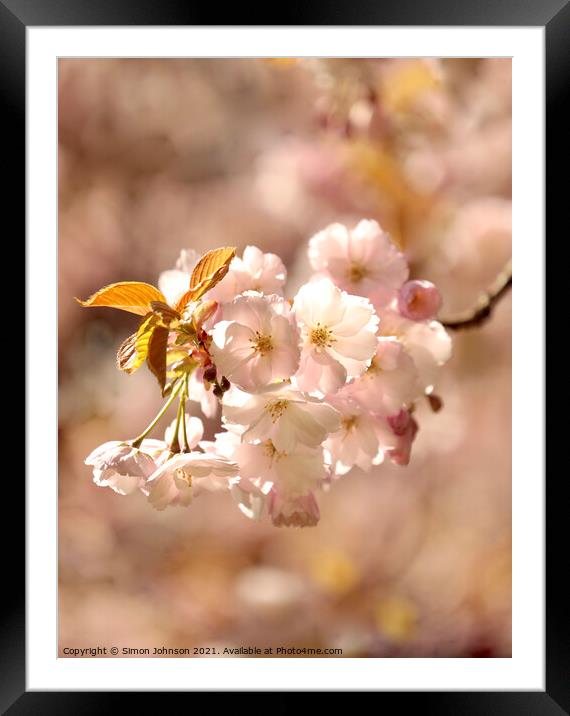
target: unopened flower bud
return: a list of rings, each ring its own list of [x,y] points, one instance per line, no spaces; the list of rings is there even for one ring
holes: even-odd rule
[[[397,414],[388,417],[388,422],[395,435],[402,436],[406,434],[411,420],[411,415],[409,411],[402,408]]]
[[[421,280],[413,280],[405,283],[399,291],[398,300],[398,308],[401,315],[412,320],[418,321],[427,320],[435,317],[441,307],[442,300],[441,295],[435,285],[429,281]]]
[[[405,466],[409,464],[412,445],[418,430],[418,424],[409,412],[402,409],[398,415],[388,417],[388,422],[397,439],[397,446],[387,451],[393,463],[401,466]]]

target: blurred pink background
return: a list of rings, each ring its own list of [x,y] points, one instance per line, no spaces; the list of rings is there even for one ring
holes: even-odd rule
[[[469,308],[505,265],[511,254],[511,61],[503,59],[459,60],[87,60],[59,61],[59,464],[60,655],[64,647],[301,647],[342,648],[344,656],[498,657],[511,655],[511,296],[507,295],[482,327],[454,333],[454,354],[435,389],[445,406],[434,414],[426,403],[418,408],[420,427],[409,467],[383,465],[366,474],[355,469],[320,498],[321,520],[317,528],[283,529],[245,519],[228,496],[206,495],[189,508],[155,512],[141,495],[123,497],[94,485],[83,459],[98,443],[135,436],[150,420],[162,402],[152,374],[142,370],[130,377],[115,369],[115,350],[136,324],[135,316],[105,309],[81,310],[72,297],[85,297],[105,284],[129,279],[156,283],[159,271],[173,267],[180,249],[252,244],[281,255],[289,270],[288,296],[309,272],[305,249],[307,239],[334,219],[353,225],[361,218],[376,218],[408,255],[414,276],[436,281],[444,296],[443,318]],[[206,438],[217,428],[209,421]]]

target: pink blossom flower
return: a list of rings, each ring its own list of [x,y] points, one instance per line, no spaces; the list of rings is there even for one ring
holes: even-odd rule
[[[315,526],[318,522],[320,518],[320,513],[317,501],[313,492],[309,492],[306,494],[293,496],[283,495],[277,488],[270,493],[268,503],[268,510],[275,526],[294,526],[298,527]]]
[[[339,414],[333,407],[293,389],[289,385],[254,395],[249,395],[233,389],[224,396],[223,414],[225,422],[230,424],[246,426],[241,439],[248,442],[271,440],[277,451],[289,453],[293,452],[299,443],[313,448],[320,445],[328,434],[339,428]]]
[[[405,466],[409,464],[412,445],[418,430],[418,424],[409,411],[402,409],[399,413],[388,418],[388,422],[396,439],[396,446],[387,452],[394,463],[401,466]]]
[[[199,254],[195,251],[191,249],[187,250],[184,249],[177,260],[175,269],[164,271],[159,276],[158,283],[158,287],[165,297],[169,305],[174,306],[184,293],[189,289],[191,273],[199,258]]]
[[[398,465],[407,465],[418,426],[411,412],[422,393],[431,394],[439,366],[451,357],[451,341],[442,325],[433,319],[442,301],[434,285],[425,281],[408,281],[408,263],[375,221],[361,221],[353,230],[334,223],[311,239],[308,253],[316,275],[299,290],[292,303],[279,295],[287,277],[280,258],[250,245],[229,265],[219,266],[204,288],[212,287],[204,301],[201,296],[184,308],[182,319],[190,324],[170,323],[166,341],[167,377],[172,380],[172,391],[162,409],[141,436],[130,443],[113,441],[96,448],[85,462],[93,467],[94,481],[123,495],[140,490],[153,507],[187,506],[203,491],[228,491],[244,515],[255,520],[267,514],[276,526],[313,526],[319,521],[317,490],[328,488],[334,479],[356,467],[367,471],[388,456]],[[174,268],[159,275],[159,287],[170,306],[176,307],[188,287],[199,256],[191,250],[184,250]],[[185,415],[185,399],[197,401],[206,417],[214,417],[221,402],[223,430],[211,441],[202,441],[204,429],[201,419]],[[178,397],[183,422],[172,421],[163,440],[144,439]],[[431,407],[438,410],[439,402],[433,397]],[[215,285],[216,278],[227,270],[225,277]],[[183,371],[195,367],[189,377]]]
[[[155,471],[157,466],[155,461],[148,452],[133,447],[125,442],[111,441],[98,446],[85,460],[85,464],[93,467],[93,477],[96,484],[103,487],[108,486],[120,495],[127,495],[133,493],[144,484],[145,480]],[[164,445],[159,441],[151,441],[146,441],[148,448],[159,448]]]
[[[308,256],[313,268],[330,276],[336,284],[350,293],[366,296],[372,300],[375,305],[385,305],[408,278],[409,271],[406,259],[397,249],[375,220],[361,220],[352,231],[340,223],[332,224],[314,236],[309,242]]]
[[[237,463],[239,476],[231,480],[230,491],[241,512],[250,519],[259,520],[265,513],[269,514],[276,525],[314,525],[318,520],[318,507],[312,491],[320,486],[329,476],[322,447],[312,448],[299,444],[292,453],[279,452],[271,440],[254,443],[241,442],[241,430],[216,434],[215,441],[199,443],[208,453],[223,456]]]
[[[273,488],[272,483],[246,480],[239,477],[231,481],[230,491],[233,498],[241,512],[251,520],[258,521],[262,518],[266,510],[267,497]]]
[[[409,320],[394,310],[389,309],[381,313],[380,332],[382,336],[391,336],[397,338],[403,345],[415,363],[421,387],[428,392],[432,389],[437,379],[440,367],[450,359],[452,350],[452,340],[442,324],[435,320],[418,322]]]
[[[289,305],[286,300],[276,295],[266,296],[257,293],[247,292],[224,307],[224,320],[217,323],[212,333],[213,340],[210,350],[219,372],[244,390],[256,391],[274,382],[288,378],[297,370],[299,363],[299,333],[291,315]]]
[[[281,293],[287,274],[284,264],[278,256],[272,253],[264,253],[258,248],[254,246],[247,246],[244,250],[242,258],[234,257],[230,265],[229,271],[222,281],[209,292],[209,298],[222,302],[232,301],[238,295],[246,291],[254,291],[265,294]]]
[[[229,479],[237,474],[237,465],[221,457],[216,457],[195,451],[187,453],[178,453],[159,466],[149,477],[142,489],[147,494],[149,503],[158,510],[162,510],[169,506],[179,505],[186,506],[190,504],[194,497],[205,491],[229,490],[230,486]]]
[[[341,421],[339,430],[333,433],[324,441],[323,445],[329,456],[334,474],[343,475],[356,466],[365,471],[369,470],[372,465],[378,465],[383,461],[385,451],[396,446],[397,441],[390,427],[384,419],[369,412],[349,397],[337,395],[328,399],[341,413]]]
[[[239,508],[248,518],[258,520],[267,512],[277,525],[294,524],[315,524],[318,519],[318,508],[312,492],[329,478],[329,471],[322,447],[308,447],[299,443],[291,453],[278,451],[271,439],[250,443],[240,441],[244,429],[237,426],[229,426],[231,431],[216,434],[214,441],[203,441],[199,444],[208,454],[222,456],[238,464],[238,477],[231,480],[231,493]]]
[[[316,488],[327,476],[327,470],[324,463],[323,451],[321,447],[310,448],[299,443],[291,453],[278,451],[272,440],[268,439],[255,444],[243,442],[237,446],[234,455],[234,460],[238,463],[240,478],[252,481],[259,485],[270,483],[278,486],[281,492],[291,495],[305,494],[308,490]]]
[[[318,506],[313,493],[328,476],[322,448],[311,448],[298,444],[292,453],[279,452],[270,439],[256,444],[244,443],[237,445],[234,456],[239,466],[239,483],[235,485],[233,495],[244,514],[258,519],[266,510],[276,526],[311,526],[317,523],[319,516]]]
[[[294,379],[299,389],[309,392],[334,393],[344,385],[347,378],[358,376],[364,372],[376,350],[377,343],[376,332],[379,320],[371,304],[366,298],[350,295],[339,289],[327,277],[302,285],[295,297],[293,304],[293,310],[301,329],[302,348],[300,368]]]
[[[257,521],[261,519],[265,511],[267,494],[273,489],[273,484],[267,476],[260,474],[246,477],[242,476],[239,463],[238,449],[241,444],[241,435],[244,429],[239,426],[230,426],[231,430],[215,434],[215,441],[201,441],[200,446],[207,454],[225,458],[238,464],[238,476],[230,480],[230,491],[233,498],[241,512],[250,519]]]
[[[421,395],[422,389],[419,381],[417,369],[413,360],[401,342],[393,337],[381,337],[378,342],[377,350],[367,371],[346,388],[352,398],[365,408],[373,412],[388,415],[394,414],[407,404],[411,403]]]
[[[428,281],[422,280],[413,280],[405,283],[400,289],[398,296],[398,308],[400,313],[407,318],[416,321],[428,320],[434,318],[441,308],[442,301],[440,292],[434,284]]]
[[[222,457],[235,462],[235,453],[237,448],[241,442],[241,436],[244,430],[242,426],[233,425],[227,426],[225,431],[215,434],[214,440],[210,441],[202,440],[199,444],[200,448],[208,455]]]

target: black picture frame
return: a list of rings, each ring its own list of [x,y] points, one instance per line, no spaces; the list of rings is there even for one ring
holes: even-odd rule
[[[420,3],[416,0],[399,0],[392,2],[335,4],[323,1],[281,7],[281,23],[263,22],[247,22],[255,16],[247,5],[213,9],[171,0],[0,0],[0,100],[4,106],[0,118],[4,140],[5,176],[9,177],[8,200],[2,210],[14,219],[10,246],[16,245],[14,238],[25,234],[25,189],[26,26],[145,25],[218,25],[209,21],[224,16],[224,25],[278,25],[545,26],[546,60],[546,190],[547,226],[564,225],[561,215],[567,204],[563,166],[568,160],[568,132],[565,125],[564,94],[570,72],[570,5],[567,0],[436,0]],[[567,478],[564,472],[546,481],[546,543],[547,549],[546,598],[546,691],[373,693],[383,707],[395,698],[405,699],[402,705],[438,714],[502,714],[570,714],[569,666],[569,635],[564,574],[566,531],[564,485]],[[4,540],[4,563],[0,641],[0,710],[10,714],[91,714],[131,707],[134,693],[100,692],[27,692],[25,688],[25,539],[23,518],[16,525],[3,518]],[[11,511],[22,517],[25,503],[24,480],[9,479],[4,517]],[[282,695],[268,707],[281,714],[294,708],[290,693]],[[162,694],[144,693],[145,704],[151,707]],[[192,709],[194,694],[181,694]],[[227,709],[234,709],[237,703],[227,700]],[[28,345],[28,360],[34,360]],[[555,430],[558,423],[546,423]]]

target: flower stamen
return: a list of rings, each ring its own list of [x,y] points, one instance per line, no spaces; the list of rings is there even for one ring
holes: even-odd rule
[[[183,468],[179,468],[175,470],[175,476],[177,479],[185,481],[187,483],[188,487],[192,487],[192,475],[188,471]]]
[[[255,333],[255,338],[250,338],[249,340],[253,345],[254,350],[262,356],[272,351],[274,348],[273,340],[271,335],[264,335],[257,331]]]
[[[359,263],[353,263],[349,265],[348,273],[348,277],[350,282],[356,284],[361,282],[368,274],[367,268]]]
[[[332,331],[327,327],[318,322],[312,328],[310,332],[310,342],[320,348],[327,347],[331,347],[335,340],[332,336]]]
[[[351,416],[346,416],[341,419],[341,425],[343,429],[347,433],[354,429],[357,421],[357,415]]]
[[[263,443],[264,449],[265,454],[269,457],[274,457],[277,452],[277,451],[272,441],[273,440],[268,440]]]
[[[271,439],[269,439],[262,444],[265,454],[270,460],[272,464],[274,460],[278,461],[285,457],[287,457],[287,453],[283,452],[279,452],[275,447]]]
[[[266,408],[271,417],[272,421],[275,423],[283,414],[288,407],[289,401],[281,399],[276,401],[268,403]]]
[[[383,369],[381,367],[376,356],[375,355],[372,359],[370,364],[366,371],[365,375],[372,376],[381,373]]]

